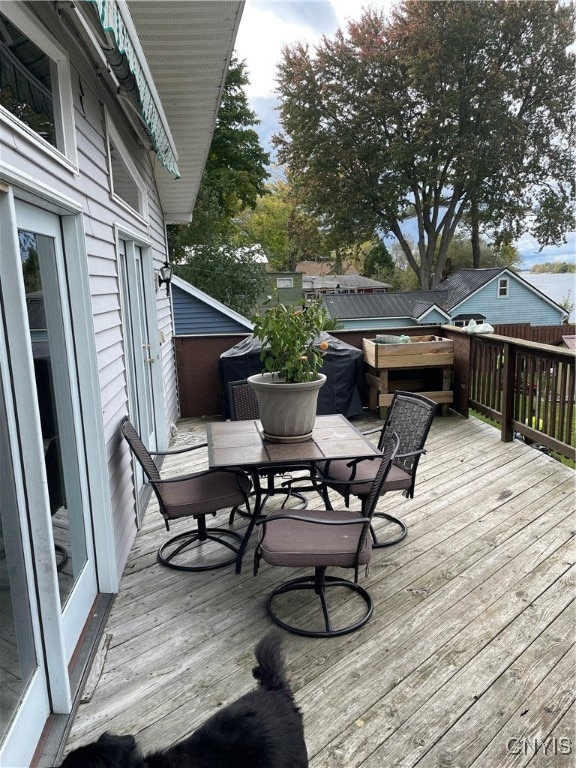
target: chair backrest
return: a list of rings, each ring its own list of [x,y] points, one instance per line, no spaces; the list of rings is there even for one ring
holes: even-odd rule
[[[230,417],[232,421],[258,419],[260,416],[257,398],[254,390],[246,380],[236,380],[228,383],[228,400],[230,411]]]
[[[438,404],[424,396],[416,393],[397,391],[393,397],[380,438],[379,447],[382,451],[382,442],[386,433],[391,429],[397,434],[399,441],[398,454],[408,453],[423,450]],[[412,456],[395,458],[393,463],[408,473],[414,476],[421,455]]]
[[[383,436],[381,440],[382,444],[380,448],[382,455],[379,459],[380,463],[378,470],[370,488],[369,493],[363,505],[363,511],[366,517],[371,518],[374,512],[380,496],[382,488],[386,480],[394,461],[395,455],[399,451],[400,441],[398,436],[394,430],[388,430]]]
[[[123,435],[127,441],[132,451],[141,465],[149,481],[153,483],[161,480],[160,473],[152,457],[143,443],[140,437],[127,417],[123,417],[121,424],[121,428]]]

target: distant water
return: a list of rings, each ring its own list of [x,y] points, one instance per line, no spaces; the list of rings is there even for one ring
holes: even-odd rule
[[[558,304],[561,304],[570,291],[570,296],[569,300],[571,304],[576,304],[576,274],[572,273],[570,274],[519,272],[520,276],[534,287],[543,293]],[[569,323],[576,323],[576,310],[571,312],[569,319]]]

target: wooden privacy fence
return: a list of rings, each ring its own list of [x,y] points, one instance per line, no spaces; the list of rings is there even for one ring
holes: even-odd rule
[[[469,399],[470,406],[501,425],[502,439],[508,441],[513,439],[514,433],[518,433],[574,460],[575,422],[574,400],[575,388],[575,355],[573,351],[496,335],[476,336],[471,339],[470,362]]]
[[[499,335],[536,342],[541,344],[558,345],[562,342],[563,337],[576,335],[576,326],[567,324],[551,326],[532,326],[528,324],[500,324],[494,326],[495,333]]]

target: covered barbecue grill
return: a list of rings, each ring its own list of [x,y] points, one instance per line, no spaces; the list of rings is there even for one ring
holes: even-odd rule
[[[314,342],[319,345],[324,341],[328,343],[328,349],[325,355],[321,372],[327,376],[327,381],[319,391],[317,415],[340,413],[347,417],[361,414],[362,404],[358,386],[359,379],[363,365],[363,352],[323,331]],[[250,335],[228,350],[221,354],[218,367],[223,386],[224,397],[223,406],[223,414],[225,418],[231,417],[228,402],[227,384],[231,382],[245,379],[252,375],[261,373],[263,368],[260,356],[262,345],[261,341]]]

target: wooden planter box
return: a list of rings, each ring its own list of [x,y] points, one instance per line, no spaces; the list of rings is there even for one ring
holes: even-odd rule
[[[388,344],[378,343],[370,339],[363,339],[364,359],[367,365],[375,369],[408,368],[424,368],[430,366],[451,366],[453,362],[453,341],[437,336],[426,335],[411,337],[411,342],[404,344]]]
[[[408,344],[392,344],[378,343],[370,339],[363,339],[364,360],[369,368],[365,378],[369,389],[369,410],[377,410],[389,406],[396,390],[418,392],[441,404],[444,415],[448,412],[448,404],[453,401],[452,380],[453,350],[453,341],[437,336],[413,336]]]

